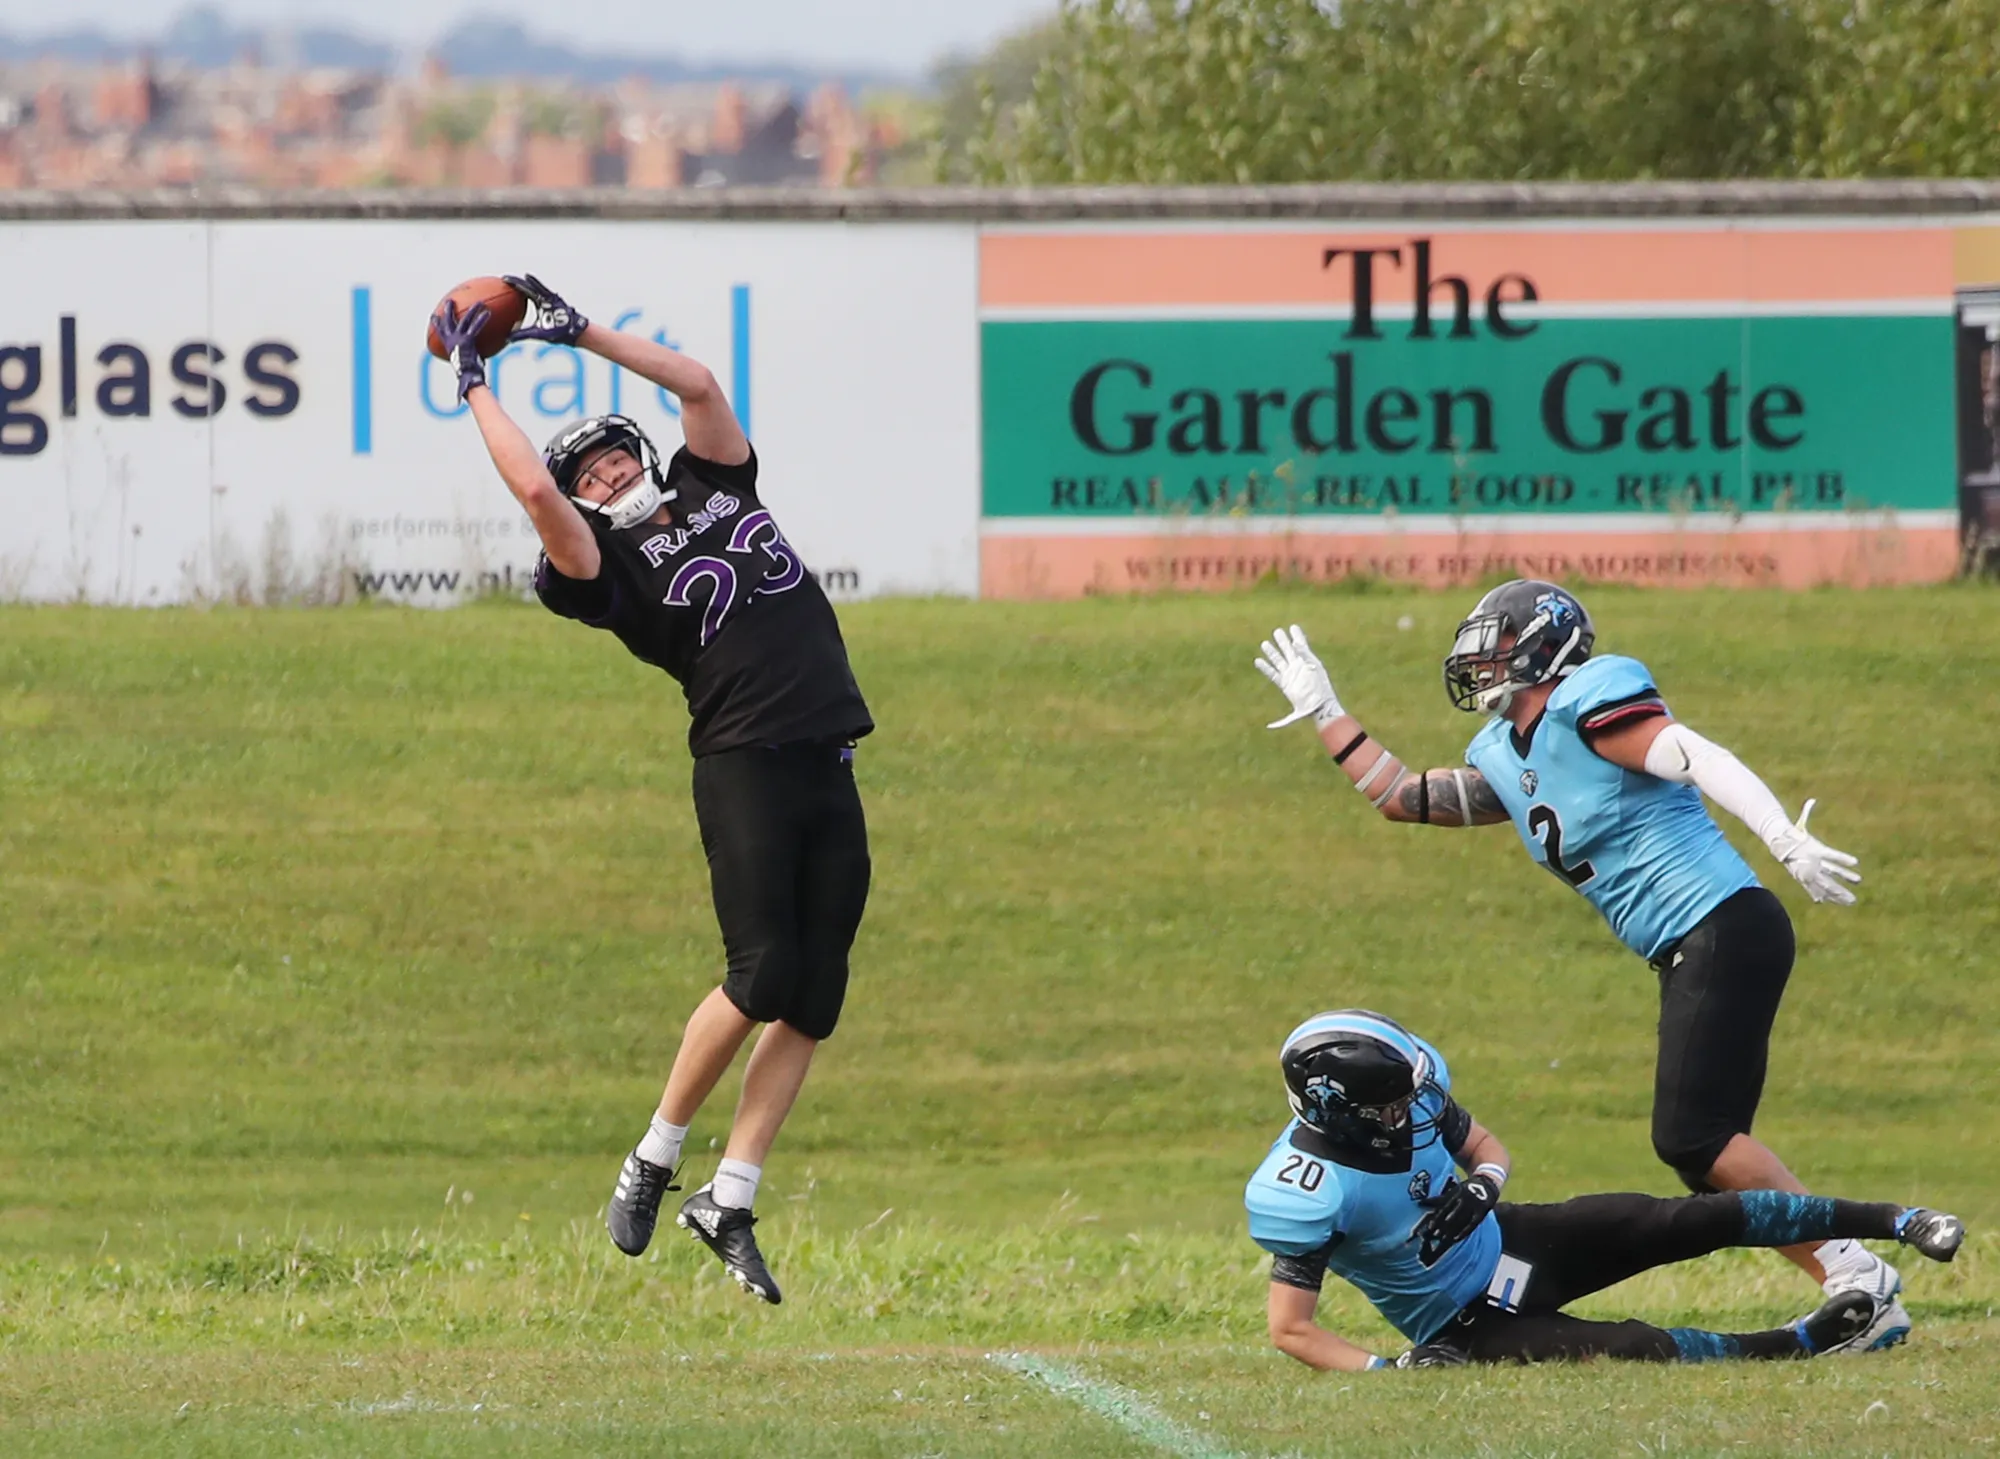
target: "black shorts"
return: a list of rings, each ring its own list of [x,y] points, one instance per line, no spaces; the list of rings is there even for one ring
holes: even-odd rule
[[[871,870],[865,820],[853,773],[853,747],[834,744],[800,744],[772,748],[751,747],[698,757],[693,764],[693,797],[729,966],[723,992],[744,1016],[760,1022],[781,1021],[814,1039],[828,1038],[839,1020],[848,982],[848,955],[865,910]]]
[[[1750,1133],[1766,1074],[1769,1037],[1794,960],[1793,928],[1780,900],[1759,885],[1739,891],[1719,905],[1690,932],[1652,962],[1660,979],[1661,998],[1652,1135],[1655,1152],[1695,1191],[1707,1190],[1706,1174],[1734,1135]]]

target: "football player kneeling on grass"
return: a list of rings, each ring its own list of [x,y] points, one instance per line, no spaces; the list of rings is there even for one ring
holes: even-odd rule
[[[1568,1304],[1654,1267],[1733,1247],[1770,1247],[1840,1238],[1897,1239],[1936,1261],[1951,1261],[1964,1237],[1962,1222],[1941,1212],[1778,1191],[1731,1192],[1666,1199],[1640,1194],[1595,1194],[1544,1206],[1502,1202],[1510,1161],[1503,1145],[1453,1100],[1445,1061],[1432,1046],[1379,1013],[1349,1010],[1316,1015],[1289,1034],[1280,1056],[1294,1116],[1246,1187],[1251,1236],[1274,1256],[1268,1303],[1269,1332],[1276,1347],[1313,1368],[1342,1370],[1600,1357],[1655,1361],[1805,1357],[1837,1350],[1873,1323],[1883,1296],[1859,1289],[1837,1293],[1811,1314],[1777,1329],[1740,1333],[1588,1320],[1561,1311]],[[1327,1331],[1313,1320],[1327,1271],[1352,1283],[1413,1346],[1392,1362]]]

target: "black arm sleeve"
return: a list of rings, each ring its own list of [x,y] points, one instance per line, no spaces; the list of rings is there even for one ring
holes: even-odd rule
[[[1301,1255],[1273,1255],[1271,1279],[1274,1283],[1316,1292],[1321,1290],[1330,1255],[1342,1238],[1341,1232],[1337,1234],[1320,1249]]]
[[[1472,1117],[1454,1100],[1447,1099],[1437,1125],[1440,1139],[1446,1150],[1456,1158],[1462,1151],[1469,1136],[1473,1122]]]

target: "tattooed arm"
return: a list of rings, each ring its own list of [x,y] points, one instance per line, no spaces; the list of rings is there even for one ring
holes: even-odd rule
[[[1406,777],[1394,801],[1382,811],[1387,820],[1457,827],[1493,825],[1509,822],[1510,816],[1485,776],[1475,769],[1436,768]]]
[[[1497,794],[1479,771],[1468,768],[1435,768],[1418,773],[1407,770],[1396,756],[1365,732],[1352,715],[1344,714],[1320,728],[1320,739],[1335,761],[1386,820],[1453,827],[1495,825],[1510,819]]]
[[[1280,627],[1263,644],[1255,666],[1289,701],[1292,713],[1266,726],[1275,731],[1310,716],[1329,755],[1380,814],[1390,821],[1459,826],[1497,824],[1510,819],[1497,795],[1477,770],[1449,768],[1410,773],[1399,759],[1366,733],[1340,702],[1323,664],[1311,649],[1300,626]]]

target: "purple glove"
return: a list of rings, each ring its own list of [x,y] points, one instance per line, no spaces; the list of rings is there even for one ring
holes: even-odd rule
[[[490,319],[490,312],[484,304],[476,304],[461,317],[454,303],[446,300],[435,322],[440,340],[457,371],[457,395],[462,402],[472,387],[487,384],[485,361],[478,349],[477,338]]]
[[[534,322],[517,327],[510,336],[511,341],[545,341],[575,346],[590,321],[532,274],[519,276],[503,276],[503,281],[523,295],[530,304]]]

